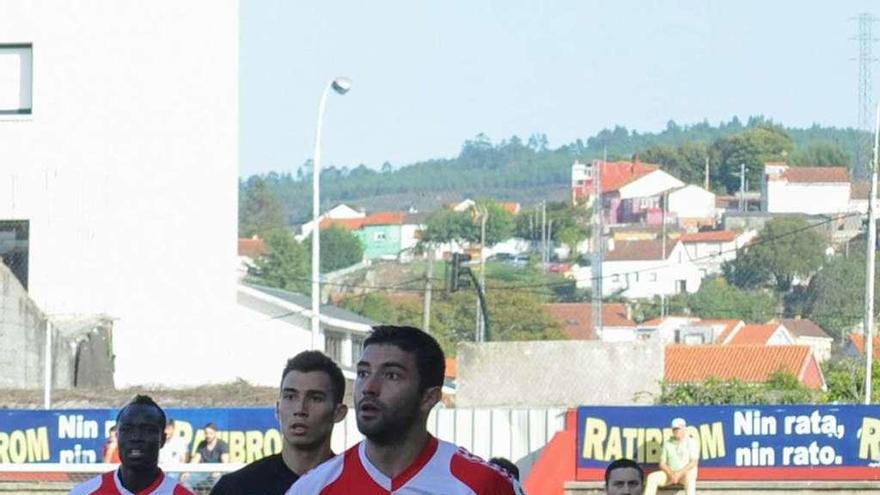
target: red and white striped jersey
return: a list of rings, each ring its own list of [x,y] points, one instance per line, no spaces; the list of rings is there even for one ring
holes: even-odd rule
[[[285,495],[417,495],[432,494],[455,495],[517,495],[521,493],[515,486],[514,481],[504,472],[453,444],[431,437],[429,443],[412,464],[399,475],[392,480],[377,469],[366,456],[365,443],[361,442],[310,471],[293,484]]]
[[[130,491],[123,487],[118,474],[118,470],[115,470],[93,478],[74,487],[69,495],[194,495],[191,491],[178,483],[175,479],[167,477],[161,471],[156,480],[143,490],[136,493]]]

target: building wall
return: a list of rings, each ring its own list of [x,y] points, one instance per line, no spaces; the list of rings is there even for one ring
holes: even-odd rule
[[[621,187],[619,191],[622,198],[631,198],[655,196],[659,195],[665,191],[684,186],[683,182],[669,174],[662,171],[658,170],[637,179]]]
[[[599,337],[602,342],[635,342],[637,339],[637,328],[615,327],[603,327]]]
[[[229,323],[226,315],[235,304],[238,152],[238,6],[236,1],[196,0],[190,2],[119,0],[98,2],[26,1],[0,0],[0,43],[33,43],[33,115],[0,116],[0,137],[4,155],[0,175],[0,219],[30,220],[29,294],[49,314],[106,314],[114,318],[114,346],[118,385],[157,383],[172,385],[218,380],[216,357],[226,351],[211,332]],[[176,366],[154,366],[159,358]]]
[[[821,363],[826,361],[830,358],[833,340],[824,338],[806,337],[801,336],[796,338],[796,345],[808,345],[812,350],[813,354],[817,361]]]
[[[365,259],[382,259],[397,258],[401,250],[401,225],[368,225],[354,232],[364,245],[364,255]]]
[[[9,269],[0,261],[0,344],[0,387],[21,388],[34,388],[41,387],[43,382],[43,360],[46,330],[46,318],[29,296]]]
[[[679,219],[686,218],[695,218],[702,219],[714,217],[716,209],[715,204],[715,194],[696,186],[689,186],[670,193],[668,196],[668,211],[676,215]]]
[[[694,293],[698,291],[702,280],[702,275],[698,267],[690,262],[681,244],[679,244],[666,260],[628,261],[606,261],[603,265],[603,295],[608,296],[620,291],[625,298],[649,298],[658,295],[672,295],[677,293],[676,281],[685,280],[687,293]]]
[[[790,183],[782,181],[766,181],[765,211],[773,213],[833,214],[849,211],[850,189],[850,183],[836,184],[812,184]],[[821,201],[816,200],[821,197]]]
[[[542,342],[492,342],[483,344],[463,343],[458,346],[458,375],[456,399],[456,407],[574,407],[586,404],[599,405],[622,405],[634,403],[636,395],[658,393],[664,370],[664,354],[662,345],[655,343],[606,343],[595,341],[546,341]]]

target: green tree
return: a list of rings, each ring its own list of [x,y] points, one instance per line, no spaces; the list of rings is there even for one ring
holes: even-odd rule
[[[285,229],[276,229],[266,233],[265,237],[268,253],[255,259],[255,275],[258,282],[270,286],[310,295],[310,260],[306,249],[294,239],[292,233]]]
[[[854,325],[862,321],[864,306],[865,274],[865,243],[853,243],[848,257],[840,256],[833,258],[819,271],[812,278],[806,292],[804,308],[804,316],[808,317],[839,339],[843,339]],[[875,286],[875,316],[880,308],[880,263],[878,263],[877,282]]]
[[[737,319],[754,322],[761,322],[770,320],[775,316],[776,300],[772,295],[764,291],[745,291],[731,285],[722,277],[716,277],[703,282],[699,291],[690,297],[690,307],[692,312],[702,318],[711,319]]]
[[[851,156],[843,148],[836,144],[824,142],[820,142],[809,145],[805,148],[795,150],[788,162],[793,165],[804,166],[847,166],[851,161]]]
[[[423,234],[422,241],[428,243],[444,243],[454,241],[467,239],[471,236],[472,222],[469,214],[465,212],[457,212],[446,209],[442,209],[434,212],[428,219],[426,224],[426,228]]]
[[[826,402],[858,404],[864,402],[865,368],[863,361],[846,358],[831,359],[823,364],[823,374],[826,380],[827,387]],[[880,383],[880,361],[874,361],[872,368],[872,379],[874,384]],[[880,388],[875,385],[872,389],[872,403],[880,402]]]
[[[747,130],[736,135],[716,141],[713,145],[714,151],[720,161],[720,179],[729,192],[740,190],[740,167],[743,163],[747,169],[747,183],[749,190],[757,190],[760,186],[765,162],[776,161],[785,161],[793,150],[794,145],[790,136],[780,127],[767,125]]]
[[[360,240],[354,234],[339,226],[332,226],[320,231],[320,266],[322,272],[332,272],[362,262],[364,250]],[[308,255],[311,256],[311,235],[304,243],[307,247]]]
[[[823,399],[821,394],[808,388],[793,375],[780,370],[771,374],[766,382],[757,384],[747,383],[737,379],[723,380],[716,377],[711,377],[700,383],[673,384],[666,382],[661,383],[661,393],[655,402],[666,405],[749,405],[772,404],[802,404],[815,403]]]
[[[754,288],[770,283],[774,284],[777,291],[781,293],[790,291],[794,277],[807,279],[823,265],[826,243],[824,238],[804,220],[799,218],[777,218],[767,222],[758,237],[757,242],[725,267],[725,274],[733,284],[745,288]]]
[[[239,236],[248,237],[255,235],[263,235],[270,230],[284,227],[286,223],[282,205],[278,199],[271,191],[264,180],[258,176],[253,176],[243,183],[239,182],[239,189],[240,202],[239,211]]]

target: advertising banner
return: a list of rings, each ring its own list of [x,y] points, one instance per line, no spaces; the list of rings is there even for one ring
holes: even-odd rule
[[[626,457],[643,464],[648,471],[656,469],[663,442],[671,436],[670,421],[680,417],[687,421],[689,435],[700,444],[699,479],[756,479],[851,480],[880,479],[880,406],[836,405],[799,405],[794,406],[580,407],[577,412],[577,464],[578,480],[602,480],[606,465],[614,459]]]
[[[89,463],[102,462],[104,445],[110,429],[115,423],[117,409],[85,409],[81,410],[0,410],[0,463],[24,463],[43,462],[66,463]],[[219,436],[229,445],[231,462],[249,462],[280,451],[282,440],[273,408],[169,408],[165,410],[167,417],[175,420],[176,432],[188,444],[191,454],[204,438],[203,426],[210,422],[217,424]]]

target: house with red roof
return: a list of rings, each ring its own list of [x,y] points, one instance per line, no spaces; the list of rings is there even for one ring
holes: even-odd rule
[[[719,344],[726,345],[763,345],[767,346],[782,345],[796,345],[795,337],[779,322],[774,321],[766,324],[746,324],[735,329],[731,332],[719,338]]]
[[[592,205],[595,198],[597,184],[594,178],[599,171],[602,199],[601,203],[603,220],[609,224],[641,223],[651,225],[661,224],[664,217],[662,198],[662,193],[686,186],[683,182],[660,169],[658,165],[641,163],[637,159],[633,161],[605,162],[597,160],[588,165],[575,162],[572,166],[572,200],[574,204]]]
[[[553,318],[559,322],[568,338],[572,340],[601,340],[607,342],[624,342],[637,340],[638,325],[633,321],[630,306],[622,303],[604,303],[602,307],[602,331],[596,331],[593,326],[593,308],[591,303],[552,303],[544,304],[544,308]]]
[[[715,230],[681,234],[679,239],[684,245],[687,255],[702,272],[704,276],[722,273],[721,267],[724,262],[735,260],[738,254],[738,250],[742,248],[757,237],[757,231],[752,229],[744,232],[739,232],[732,230]]]
[[[695,229],[701,227],[715,227],[719,209],[716,206],[716,195],[710,191],[693,184],[688,184],[671,190],[666,193],[667,207],[667,215],[673,217],[680,227]]]
[[[795,339],[796,344],[809,346],[820,363],[824,362],[830,358],[833,339],[827,332],[816,323],[811,320],[802,318],[796,318],[792,319],[782,319],[781,323]]]
[[[619,295],[630,299],[649,298],[662,295],[668,296],[680,293],[693,293],[699,290],[702,278],[699,268],[688,257],[683,244],[678,240],[668,239],[664,242],[659,240],[617,241],[608,238],[602,266],[603,286],[603,296]],[[590,287],[592,283],[592,267],[573,267],[573,274],[578,287]]]
[[[679,345],[668,345],[665,350],[664,379],[671,384],[701,383],[712,377],[724,380],[737,379],[746,383],[757,384],[766,382],[774,372],[783,371],[794,375],[807,387],[813,389],[825,389],[826,385],[824,376],[817,360],[808,346],[786,345],[770,346],[758,344],[748,345],[703,345],[699,346]]]
[[[777,162],[765,163],[761,184],[762,198],[762,211],[772,213],[836,214],[850,210],[851,191],[852,187],[847,166],[831,167],[809,167],[791,166]]]
[[[364,250],[364,258],[368,260],[379,259],[399,259],[418,244],[418,233],[423,227],[419,225],[414,225],[408,220],[414,217],[406,212],[374,212],[361,218],[326,218],[322,220],[320,226],[321,230],[333,227],[339,227],[354,233],[362,243]]]
[[[848,356],[859,359],[864,359],[865,353],[865,339],[863,334],[859,333],[851,333],[847,341],[843,352]],[[880,359],[880,336],[874,336],[872,344],[872,353],[875,361]]]

